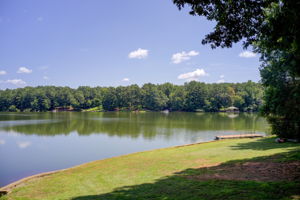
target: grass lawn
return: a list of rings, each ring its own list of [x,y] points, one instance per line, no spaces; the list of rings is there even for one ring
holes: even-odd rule
[[[103,108],[98,106],[96,107],[91,108],[87,109],[82,110],[85,112],[99,112],[103,111]]]
[[[137,153],[93,162],[85,164],[41,178],[34,179],[16,188],[8,195],[0,197],[0,200],[8,199],[25,200],[49,200],[55,199],[84,200],[102,199],[129,200],[137,199],[166,200],[210,200],[217,199],[244,200],[253,200],[300,199],[300,178],[292,175],[299,173],[300,153],[300,145],[291,143],[278,144],[274,142],[274,138],[263,138],[261,139],[245,139],[229,140],[178,147],[169,148]],[[264,166],[263,170],[260,166]]]

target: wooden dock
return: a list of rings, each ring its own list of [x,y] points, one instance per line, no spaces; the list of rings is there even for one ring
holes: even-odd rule
[[[245,138],[253,138],[260,137],[264,137],[263,135],[259,134],[241,134],[237,135],[228,135],[216,136],[215,140],[216,139],[217,140],[226,139],[230,139]]]

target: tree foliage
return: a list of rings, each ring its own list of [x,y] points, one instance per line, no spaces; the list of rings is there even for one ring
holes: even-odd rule
[[[264,9],[268,7],[272,2],[276,2],[276,0],[226,0],[222,1],[218,0],[173,0],[174,4],[176,4],[180,10],[186,5],[191,8],[190,13],[192,15],[197,15],[206,17],[209,21],[216,21],[216,26],[214,27],[214,31],[206,35],[204,39],[202,40],[202,44],[211,44],[212,48],[219,47],[232,47],[232,44],[237,42],[243,39],[245,39],[244,45],[247,46],[258,40],[261,32],[262,24],[265,18],[264,15]]]
[[[245,83],[235,83],[209,84],[193,81],[182,85],[176,85],[168,83],[157,85],[149,83],[145,84],[141,87],[136,85],[113,87],[96,87],[94,88],[83,86],[74,89],[67,87],[43,86],[45,87],[26,87],[24,88],[0,90],[0,111],[51,111],[58,107],[72,107],[76,110],[89,109],[89,108],[98,107],[102,108],[106,111],[129,110],[148,110],[159,111],[167,109],[174,111],[195,111],[200,110],[212,112],[217,111],[230,106],[235,105],[242,111],[257,111],[262,103],[262,94],[263,92],[261,84],[256,83],[249,81]]]
[[[210,20],[216,21],[216,25],[211,33],[205,36],[202,42],[204,44],[210,43],[212,48],[219,47],[231,47],[233,43],[243,41],[246,49],[250,44],[255,51],[261,54],[261,58],[262,64],[260,68],[262,83],[265,88],[264,105],[262,111],[271,124],[273,133],[283,137],[300,139],[300,48],[300,2],[296,0],[236,0],[238,1],[226,0],[222,1],[216,0],[173,0],[180,10],[187,5],[191,10],[189,14],[203,16]],[[238,107],[240,103],[247,103],[237,97],[234,104]],[[217,104],[219,102],[211,101]]]
[[[262,82],[266,89],[264,98],[267,103],[264,105],[262,110],[265,116],[267,116],[273,128],[273,133],[283,137],[300,139],[300,47],[300,2],[296,1],[286,0],[286,1],[274,3],[266,10],[265,15],[264,34],[261,36],[261,40],[257,43],[256,47],[257,51],[261,53],[261,59],[263,63],[260,70],[262,78]]]

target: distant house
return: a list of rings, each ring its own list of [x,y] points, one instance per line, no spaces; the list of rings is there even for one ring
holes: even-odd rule
[[[239,109],[236,107],[232,106],[227,108],[224,110],[227,112],[239,112]]]
[[[74,108],[71,106],[67,106],[63,107],[55,107],[55,110],[54,108],[53,112],[57,112],[70,111],[74,111]]]

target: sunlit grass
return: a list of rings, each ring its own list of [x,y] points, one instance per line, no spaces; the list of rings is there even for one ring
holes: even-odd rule
[[[46,199],[71,199],[76,200],[99,199],[208,199],[290,199],[292,194],[296,193],[299,183],[293,182],[288,183],[272,182],[238,181],[200,181],[190,180],[179,175],[186,172],[190,169],[195,169],[207,166],[223,163],[241,162],[248,159],[263,160],[270,156],[280,154],[281,161],[299,159],[299,154],[294,152],[300,149],[299,144],[287,143],[279,144],[274,142],[274,138],[265,138],[261,139],[250,139],[228,140],[179,147],[175,147],[131,154],[93,162],[81,165],[71,169],[38,179],[29,182],[15,189],[8,195],[0,199]],[[191,174],[196,173],[192,170]]]

